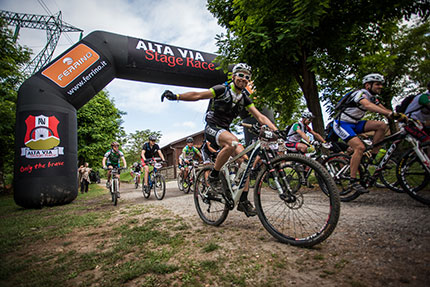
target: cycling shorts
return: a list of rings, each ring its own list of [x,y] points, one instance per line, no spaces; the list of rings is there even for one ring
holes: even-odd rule
[[[289,151],[295,152],[299,152],[298,146],[299,142],[285,142],[285,148]]]
[[[205,128],[205,138],[210,142],[212,147],[216,150],[220,149],[219,137],[224,131],[228,131],[229,130],[212,125],[207,124]]]
[[[336,134],[344,141],[347,142],[351,139],[364,132],[364,128],[367,121],[363,120],[356,123],[351,123],[343,121],[335,120],[335,122],[333,125],[333,129]]]

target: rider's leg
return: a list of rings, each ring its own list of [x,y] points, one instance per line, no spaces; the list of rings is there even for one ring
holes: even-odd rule
[[[364,131],[366,132],[370,131],[374,131],[375,133],[373,137],[373,144],[379,142],[384,139],[388,126],[383,122],[381,121],[374,121],[371,120],[367,121],[364,127]],[[382,147],[378,146],[377,146],[372,149],[372,154],[377,154],[379,150]]]
[[[219,142],[220,147],[222,148],[217,157],[215,162],[214,169],[218,171],[219,172],[223,165],[227,162],[229,158],[235,151],[237,147],[232,146],[232,142],[235,141],[239,141],[236,136],[235,136],[231,133],[227,131],[223,131],[219,136],[218,140]]]
[[[299,151],[303,153],[306,153],[308,148],[308,146],[302,143],[297,143],[296,148]]]
[[[148,187],[146,186],[148,186],[148,181],[149,167],[150,166],[146,165],[144,167],[144,186]]]
[[[354,137],[348,141],[348,144],[354,151],[351,158],[350,163],[350,184],[349,186],[351,191],[353,189],[361,193],[367,193],[368,191],[362,186],[357,178],[357,174],[358,170],[365,147],[362,141],[357,137]]]

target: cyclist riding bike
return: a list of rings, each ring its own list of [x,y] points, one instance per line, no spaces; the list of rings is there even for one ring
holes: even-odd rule
[[[123,152],[119,150],[119,143],[115,141],[111,143],[111,149],[106,152],[104,156],[102,161],[102,165],[104,169],[108,168],[107,175],[107,181],[106,186],[109,190],[110,187],[111,171],[113,167],[119,168],[120,166],[120,160],[122,160],[125,169],[127,165]],[[119,193],[118,196],[119,198]]]
[[[326,142],[322,136],[318,133],[312,130],[309,125],[315,117],[311,112],[304,111],[302,117],[302,121],[295,123],[291,126],[287,132],[286,141],[285,145],[287,149],[294,152],[298,152],[305,153],[311,151],[314,147],[310,147],[301,141],[303,140],[308,143],[312,146],[321,144],[318,142],[324,143]],[[311,133],[316,140],[310,140],[309,136],[305,133]]]
[[[369,192],[362,186],[357,178],[357,174],[361,159],[365,150],[365,146],[358,136],[358,134],[374,131],[373,143],[377,143],[383,139],[388,126],[383,121],[367,120],[361,120],[367,111],[378,113],[392,119],[402,119],[406,117],[404,114],[394,112],[384,107],[378,100],[377,95],[381,93],[384,81],[384,77],[380,74],[376,73],[372,73],[365,76],[362,81],[364,88],[351,93],[345,104],[346,108],[342,109],[339,116],[335,120],[333,126],[334,132],[354,150],[350,162],[350,180],[349,189],[352,191],[357,191],[361,193]],[[374,159],[380,148],[376,146],[372,150],[372,155]]]
[[[424,129],[425,135],[421,134],[420,135],[420,131],[416,131],[411,134],[416,134],[420,138],[424,138],[421,141],[425,140],[426,141],[430,140],[426,136],[430,136],[430,81],[427,85],[428,91],[414,97],[407,107],[405,113],[407,116],[413,119],[418,120],[424,125]],[[409,126],[407,128],[413,129],[413,127]]]
[[[247,109],[260,123],[268,126],[273,130],[277,130],[276,126],[265,116],[256,109],[249,96],[249,93],[246,88],[251,78],[251,67],[244,63],[239,63],[234,66],[232,72],[232,82],[229,84],[222,84],[216,85],[205,91],[199,92],[189,92],[181,94],[175,94],[168,90],[163,93],[161,98],[162,102],[166,98],[170,100],[196,101],[204,99],[210,99],[206,115],[205,137],[211,144],[214,149],[221,149],[215,161],[214,168],[208,177],[209,184],[216,192],[223,193],[223,186],[219,176],[220,169],[228,160],[230,156],[235,155],[244,150],[243,145],[237,144],[239,140],[229,129],[231,123],[243,110]],[[248,183],[246,183],[244,191],[241,196],[238,206],[238,210],[244,212],[248,216],[256,216],[256,211],[248,199]],[[247,160],[246,155],[243,159]]]
[[[182,152],[179,158],[179,166],[181,174],[179,175],[184,179],[186,179],[191,168],[193,168],[193,163],[192,165],[195,156],[197,155],[201,160],[202,156],[198,149],[194,146],[194,141],[192,137],[188,137],[186,140],[187,144],[182,150]]]
[[[142,148],[141,155],[141,160],[143,168],[145,172],[144,177],[144,190],[149,192],[148,187],[148,182],[149,166],[144,162],[148,159],[151,159],[157,155],[163,160],[161,161],[165,161],[164,155],[161,151],[160,147],[156,143],[157,139],[156,135],[150,135],[149,137],[149,141],[144,143]]]
[[[137,178],[137,182],[139,183],[140,181],[140,177],[142,169],[142,165],[140,163],[136,162],[134,162],[133,165],[131,172],[131,175],[133,178],[134,174]]]

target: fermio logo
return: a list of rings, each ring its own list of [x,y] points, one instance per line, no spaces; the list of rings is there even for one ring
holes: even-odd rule
[[[93,50],[84,44],[80,44],[74,48],[58,60],[43,71],[42,74],[54,82],[59,86],[63,88],[69,84],[86,70],[93,64],[101,57]]]

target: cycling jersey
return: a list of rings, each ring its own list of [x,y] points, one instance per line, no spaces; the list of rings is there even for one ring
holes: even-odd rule
[[[298,133],[297,130],[300,130],[306,133],[311,131],[311,128],[307,125],[301,122],[296,122],[298,123],[293,124],[289,130],[287,135],[286,140],[288,142],[300,142],[302,138]]]
[[[220,127],[224,129],[228,130],[231,123],[244,109],[248,109],[253,105],[252,101],[247,94],[242,91],[242,92],[237,93],[233,82],[229,85],[217,85],[210,88],[213,94],[213,98],[210,100],[206,114],[206,121],[208,125]]]
[[[190,147],[187,145],[183,148],[182,153],[182,155],[185,155],[185,159],[188,160],[192,160],[194,158],[195,154],[199,154],[199,153],[198,149],[194,147],[195,146]]]
[[[429,93],[425,93],[415,97],[408,106],[405,112],[405,114],[412,118],[416,120],[418,120],[427,126],[429,126],[430,122],[430,107],[429,109],[430,101],[430,95]]]
[[[142,150],[145,150],[145,157],[146,159],[150,159],[156,156],[156,155],[160,149],[161,148],[157,145],[159,144],[155,144],[151,147],[148,141],[143,144]]]
[[[111,165],[115,167],[120,167],[120,159],[124,157],[124,155],[119,149],[118,152],[116,152],[112,149],[111,149],[105,153],[104,157],[108,158],[107,159],[107,166]]]
[[[354,91],[350,97],[351,97],[350,101],[354,102],[356,106],[349,107],[344,110],[341,114],[340,117],[340,121],[342,121],[352,123],[356,123],[361,120],[364,116],[366,112],[366,109],[359,103],[362,99],[366,99],[373,103],[377,105],[379,105],[379,101],[376,96],[375,96],[371,94],[365,89],[361,89],[361,90]]]

